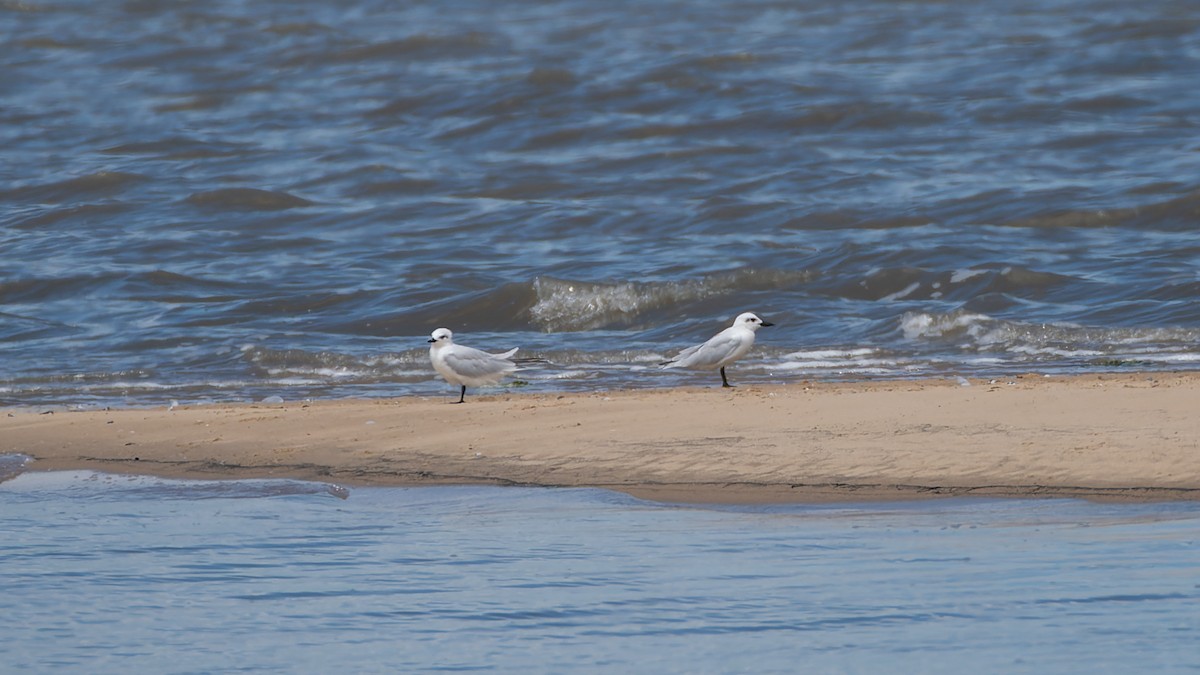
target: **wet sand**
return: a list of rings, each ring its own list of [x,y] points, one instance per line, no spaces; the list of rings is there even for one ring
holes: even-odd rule
[[[848,383],[824,383],[567,394],[470,395],[462,406],[448,388],[446,397],[244,404],[76,412],[0,411],[0,452],[33,456],[32,470],[82,469],[191,478],[276,477],[327,481],[350,485],[488,484],[611,488],[649,499],[714,503],[859,501],[944,496],[1059,496],[1122,500],[1200,499],[1200,373],[1120,373],[1048,378],[1038,375],[972,381],[968,387],[947,379]]]

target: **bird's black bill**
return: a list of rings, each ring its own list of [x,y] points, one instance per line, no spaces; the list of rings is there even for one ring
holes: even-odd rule
[[[432,343],[437,342],[437,340],[435,338],[431,338],[427,340],[427,342]]]
[[[760,325],[764,327],[774,326],[775,324],[771,322],[767,321],[762,321]]]

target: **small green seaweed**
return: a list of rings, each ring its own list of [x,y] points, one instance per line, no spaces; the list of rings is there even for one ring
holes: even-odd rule
[[[1144,367],[1150,365],[1147,361],[1132,359],[1102,359],[1092,362],[1091,365],[1099,367]]]

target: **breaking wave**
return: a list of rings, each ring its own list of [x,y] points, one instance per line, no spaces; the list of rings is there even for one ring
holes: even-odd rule
[[[734,271],[710,275],[695,279],[669,282],[643,282],[599,283],[580,282],[541,277],[534,281],[533,287],[537,300],[529,311],[532,321],[541,329],[548,332],[586,331],[600,328],[633,326],[646,314],[702,300],[744,292],[788,288],[808,282],[816,275],[809,271],[739,269]]]
[[[963,352],[988,353],[1001,352],[1018,361],[1039,361],[1066,358],[1099,365],[1118,365],[1141,363],[1200,363],[1200,329],[1188,328],[1128,327],[1121,328],[1084,326],[1064,323],[1034,323],[999,319],[983,314],[964,311],[946,313],[908,312],[899,320],[899,330],[907,341],[939,347],[953,346]]]

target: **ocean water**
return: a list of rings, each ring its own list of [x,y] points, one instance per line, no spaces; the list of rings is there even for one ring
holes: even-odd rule
[[[1108,505],[1072,501],[968,500],[837,506],[687,507],[650,503],[602,490],[473,487],[353,489],[289,481],[177,481],[86,472],[19,473],[0,485],[0,658],[8,672],[103,673],[379,673],[496,670],[502,672],[819,673],[1193,673],[1200,670],[1200,504]]]
[[[90,406],[331,397],[449,394],[428,365],[424,339],[438,325],[453,328],[464,343],[499,351],[514,345],[553,364],[523,372],[519,385],[538,391],[709,384],[713,376],[652,368],[659,358],[716,332],[745,309],[777,323],[730,376],[736,382],[1121,369],[1193,369],[1200,365],[1200,5],[1190,0],[1018,0],[1007,2],[702,0],[698,2],[393,2],[2,0],[0,15],[0,405]]]

